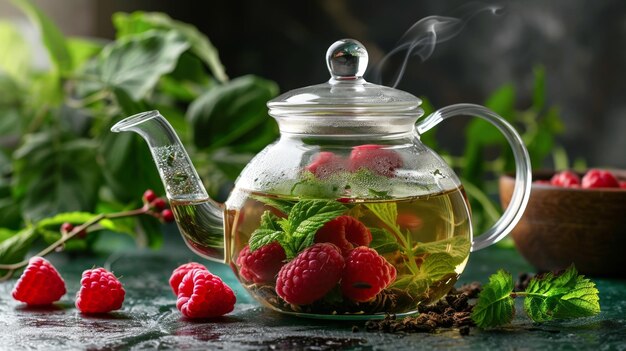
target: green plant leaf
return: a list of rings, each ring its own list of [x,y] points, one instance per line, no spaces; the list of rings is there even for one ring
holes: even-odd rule
[[[450,254],[441,252],[443,253],[437,253],[429,254],[424,261],[420,267],[420,277],[425,280],[436,281],[442,279],[442,278],[451,274],[456,274],[455,271],[457,263],[455,258],[453,258]]]
[[[146,246],[150,248],[155,249],[159,248],[163,243],[164,239],[162,231],[163,230],[163,226],[160,221],[153,217],[149,216],[139,216],[137,218],[138,226],[136,232],[136,243],[140,246]]]
[[[251,195],[251,198],[264,204],[275,208],[287,215],[291,210],[294,205],[294,201],[283,200],[276,198],[266,197],[254,195]]]
[[[173,71],[181,54],[190,47],[188,42],[180,35],[175,32],[153,31],[143,33],[127,37],[109,44],[102,50],[96,58],[86,65],[83,73],[84,79],[78,82],[77,90],[81,96],[85,96],[104,89],[112,90],[116,88],[124,90],[133,100],[137,101],[147,96],[158,82],[160,77]]]
[[[99,151],[102,153],[101,158],[103,161],[102,173],[105,177],[106,183],[113,192],[117,200],[124,202],[130,202],[139,199],[146,189],[152,189],[158,193],[164,193],[162,183],[148,147],[146,143],[140,136],[133,133],[110,133],[105,135]]]
[[[189,107],[187,114],[187,118],[193,127],[193,140],[195,145],[200,148],[210,148],[214,149],[228,145],[234,145],[249,142],[250,137],[246,137],[246,133],[258,133],[258,128],[266,123],[269,117],[267,113],[266,102],[278,94],[278,88],[275,83],[255,76],[248,75],[234,79],[226,84],[214,87],[196,99]]]
[[[585,317],[592,316],[599,313],[600,309],[598,291],[593,282],[583,276],[578,274],[574,266],[570,266],[567,270],[560,275],[556,276],[550,273],[532,279],[525,291],[526,297],[524,303],[525,309],[530,318],[537,322],[548,321],[554,319],[561,319]]]
[[[249,242],[250,251],[252,252],[264,246],[276,241],[282,246],[289,255],[293,255],[295,254],[291,244],[285,237],[286,235],[282,228],[278,223],[279,218],[275,216],[269,211],[265,211],[262,215],[260,225],[251,235]]]
[[[313,243],[317,230],[321,228],[324,224],[346,212],[347,208],[341,204],[333,200],[300,200],[291,210],[288,217],[289,227],[289,234],[296,252],[298,252],[309,246]]]
[[[121,38],[153,29],[173,30],[182,35],[191,45],[191,51],[203,61],[210,69],[214,77],[221,82],[226,82],[228,79],[224,67],[219,58],[217,50],[212,44],[209,39],[194,26],[174,20],[165,14],[161,13],[134,12],[130,14],[124,13],[115,13],[113,16],[113,22],[117,30],[117,37]]]
[[[39,133],[26,136],[24,144],[14,153],[15,161],[14,173],[16,198],[22,199],[22,209],[24,218],[28,220],[37,220],[47,217],[52,213],[85,210],[90,211],[95,207],[100,181],[101,170],[96,160],[96,149],[97,145],[93,140],[74,138],[46,133]]]
[[[201,61],[195,56],[187,51],[180,56],[176,66],[172,72],[161,77],[158,87],[156,91],[163,95],[166,99],[175,99],[179,101],[189,103],[195,99],[201,94],[212,87],[210,79]],[[181,110],[184,117],[184,111]]]
[[[22,221],[20,208],[21,206],[21,202],[15,200],[9,195],[0,199],[0,223],[6,228],[14,230],[19,229]]]
[[[62,224],[67,222],[75,225],[79,225],[84,223],[92,219],[98,215],[92,213],[86,212],[68,212],[66,213],[60,213],[54,216],[49,218],[45,218],[39,221],[36,225],[37,228],[53,228],[58,229]],[[108,229],[114,230],[115,224],[109,219],[103,219],[99,221],[100,225]]]
[[[254,156],[255,154],[236,152],[229,148],[224,147],[216,150],[210,154],[211,161],[231,180],[235,180],[239,175],[243,169],[250,161]]]
[[[545,106],[546,95],[545,90],[545,68],[542,66],[536,66],[533,70],[534,75],[533,92],[532,105],[532,109],[538,113],[542,111]]]
[[[7,264],[18,262],[22,260],[30,248],[35,239],[38,237],[38,233],[34,227],[27,227],[14,235],[0,242],[0,263]]]
[[[6,21],[0,21],[0,72],[4,72],[15,81],[22,85],[27,83],[31,69],[32,59],[30,48],[22,35],[14,25]]]
[[[79,38],[67,38],[66,42],[68,50],[70,55],[74,70],[80,69],[88,60],[96,56],[101,51],[104,46],[104,44],[98,41],[94,40]]]
[[[414,252],[415,255],[430,254],[438,254],[440,253],[449,255],[452,261],[455,265],[460,263],[466,259],[469,255],[471,246],[469,239],[463,236],[457,236],[445,239],[426,243],[417,242]]]
[[[393,252],[399,250],[399,246],[396,239],[392,234],[385,230],[378,228],[369,228],[371,232],[372,236],[372,240],[369,246],[380,254],[383,254]]]
[[[68,212],[66,213],[60,213],[52,217],[43,219],[36,223],[37,230],[54,230],[56,234],[59,234],[59,227],[64,223],[68,222],[76,226],[82,224],[91,220],[98,215],[87,212]],[[113,232],[129,234],[133,234],[133,231],[128,229],[124,224],[118,224],[118,222],[123,223],[122,221],[114,221],[110,219],[104,218],[98,222],[98,226]]]
[[[16,233],[16,231],[8,228],[0,228],[0,242],[1,242],[15,235]]]
[[[401,232],[400,228],[396,222],[398,216],[397,207],[395,203],[387,202],[383,202],[379,203],[372,203],[364,205],[379,218],[387,226],[396,230],[396,232]]]
[[[284,232],[268,229],[257,229],[253,232],[249,242],[251,252],[256,250],[275,241],[282,243],[283,241]]]
[[[515,95],[516,97],[515,87],[510,83],[504,85],[495,91],[489,96],[485,102],[485,107],[495,112],[508,121],[511,121],[515,112]]]
[[[71,71],[72,67],[72,58],[68,50],[65,38],[59,28],[37,7],[29,0],[12,0],[12,2],[24,12],[40,31],[44,44],[47,49],[52,62],[58,68],[61,73],[66,73]]]
[[[290,189],[278,189],[277,192],[288,191],[290,195],[300,198],[313,198],[322,199],[320,198],[334,199],[338,197],[343,190],[345,185],[342,181],[328,180],[321,180],[312,173],[307,171],[301,173],[299,179],[292,185]]]
[[[471,317],[478,327],[483,328],[490,328],[509,323],[513,318],[515,312],[514,305],[514,301],[511,295],[513,288],[513,280],[511,274],[500,269],[496,274],[491,275],[489,279],[489,283],[483,286],[483,290],[480,293],[476,304],[473,309]]]
[[[278,126],[273,118],[267,118],[258,127],[249,131],[241,136],[236,143],[231,146],[232,149],[237,152],[251,152],[256,153],[260,151],[278,138],[279,134]]]

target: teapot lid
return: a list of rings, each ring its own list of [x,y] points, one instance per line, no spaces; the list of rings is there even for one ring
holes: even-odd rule
[[[342,39],[332,44],[328,49],[326,55],[327,64],[331,77],[328,82],[292,90],[281,95],[268,102],[269,114],[275,117],[286,117],[290,115],[332,116],[361,114],[419,117],[423,111],[419,107],[421,100],[413,95],[401,90],[366,82],[363,78],[368,62],[368,54],[364,46],[358,41],[351,39]]]

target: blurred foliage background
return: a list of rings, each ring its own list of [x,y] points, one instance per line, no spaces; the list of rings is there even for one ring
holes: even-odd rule
[[[30,57],[33,53],[17,28],[7,21],[0,24],[0,45],[0,52],[7,53],[0,58],[0,116],[0,241],[0,259],[6,251],[15,252],[15,245],[26,246],[40,237],[49,242],[56,240],[60,235],[49,227],[63,223],[42,220],[61,212],[107,212],[140,207],[142,191],[149,188],[164,194],[159,177],[145,142],[136,135],[110,133],[110,127],[123,117],[151,109],[159,109],[175,127],[212,195],[223,198],[235,178],[250,158],[277,137],[277,125],[267,114],[265,102],[278,94],[277,83],[252,75],[229,78],[215,48],[206,36],[190,25],[176,21],[161,13],[116,13],[112,20],[117,30],[115,41],[104,41],[66,37],[50,19],[28,0],[15,0],[14,4],[24,12],[40,31],[52,65],[43,70],[32,67]],[[162,241],[161,228],[155,219],[139,217],[115,229],[133,235],[140,244],[155,247]],[[73,248],[89,249],[99,237],[90,234],[87,239],[73,239]],[[5,262],[20,259],[15,255]]]
[[[209,17],[215,19],[221,14],[223,21],[202,22],[190,7],[182,7],[200,28],[216,34],[220,43],[217,48],[208,37],[194,25],[173,19],[164,12],[117,12],[103,24],[99,15],[97,23],[104,38],[89,38],[64,35],[57,24],[29,0],[14,0],[10,3],[29,18],[44,45],[45,52],[41,52],[28,41],[28,32],[11,20],[0,20],[0,262],[17,261],[34,241],[55,241],[54,221],[41,221],[60,212],[99,213],[133,208],[141,205],[141,192],[150,187],[162,194],[162,186],[146,145],[132,133],[112,134],[108,129],[121,118],[145,110],[158,109],[172,124],[181,138],[211,195],[219,200],[224,200],[238,174],[251,157],[279,135],[275,122],[267,115],[266,102],[279,93],[279,85],[272,80],[251,74],[278,71],[282,90],[318,83],[326,79],[323,55],[327,46],[338,37],[337,32],[362,40],[368,47],[374,61],[381,58],[383,49],[372,43],[375,31],[398,38],[409,25],[391,35],[389,27],[366,27],[354,5],[346,1],[321,1],[309,4],[310,16],[327,14],[309,28],[298,26],[288,12],[272,12],[277,5],[271,5],[262,12],[253,4],[243,1],[236,6],[218,2]],[[439,105],[463,101],[481,103],[503,116],[518,128],[530,152],[534,168],[551,167],[558,169],[585,166],[583,162],[573,165],[556,137],[565,131],[561,109],[550,104],[546,67],[532,61],[526,70],[532,79],[524,84],[508,82],[484,84],[490,91],[482,96],[473,88],[461,85],[469,98],[456,101],[436,93],[424,96],[403,83],[399,87],[424,98],[424,109],[430,113]],[[462,124],[452,123],[424,136],[422,141],[440,153],[458,170],[472,203],[475,230],[480,232],[492,224],[501,212],[497,199],[497,175],[513,170],[512,156],[505,141],[494,128],[482,121],[469,119]],[[158,221],[144,218],[124,222],[115,230],[131,235],[139,245],[157,247],[163,239]],[[236,10],[241,10],[240,24],[262,15],[271,25],[265,29],[264,40],[249,40],[216,28],[235,20]],[[97,1],[95,7],[109,11],[134,7],[156,7],[140,0],[136,4]],[[448,75],[432,76],[438,71],[422,72],[425,86],[451,87]],[[83,250],[95,247],[103,236],[91,235],[73,244],[74,249]],[[290,29],[287,42],[275,36],[282,20]],[[257,56],[267,42],[276,55],[269,59]],[[179,14],[182,8],[156,1],[163,10]],[[263,34],[255,20],[241,30]],[[324,28],[317,38],[327,34],[323,41],[310,39],[310,30]],[[42,55],[49,57],[49,65],[34,64],[32,59]],[[468,53],[468,57],[484,49],[477,47]],[[226,60],[217,49],[227,48]],[[415,74],[409,67],[405,82]],[[76,3],[77,8],[86,7],[85,3]],[[460,69],[453,61],[448,66]]]

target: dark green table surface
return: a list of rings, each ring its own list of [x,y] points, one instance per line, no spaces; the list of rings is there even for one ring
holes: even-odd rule
[[[55,307],[44,310],[30,309],[12,299],[10,295],[15,279],[0,283],[0,350],[39,349],[44,350],[67,349],[110,350],[125,349],[140,350],[165,349],[201,350],[205,349],[252,350],[332,350],[467,349],[566,350],[573,349],[626,350],[626,280],[594,279],[600,289],[602,313],[596,317],[537,326],[519,312],[512,326],[494,331],[483,331],[473,328],[469,336],[462,336],[455,330],[431,334],[409,334],[403,335],[365,332],[361,322],[330,322],[290,317],[262,308],[239,286],[229,268],[223,265],[208,263],[209,269],[220,276],[235,290],[238,299],[234,312],[218,320],[195,322],[183,319],[175,306],[175,299],[167,283],[170,273],[178,264],[199,259],[186,249],[179,238],[169,234],[163,249],[156,251],[126,251],[106,257],[73,257],[56,254],[48,257],[60,271],[67,284],[68,292]],[[103,266],[114,271],[121,278],[127,293],[123,308],[107,317],[88,317],[80,314],[73,304],[82,271],[95,265]],[[467,282],[477,280],[485,283],[488,276],[499,268],[505,268],[515,275],[533,269],[512,249],[493,247],[473,254],[461,280]],[[353,325],[360,325],[360,331],[352,332]],[[521,305],[518,300],[517,310],[522,311]]]

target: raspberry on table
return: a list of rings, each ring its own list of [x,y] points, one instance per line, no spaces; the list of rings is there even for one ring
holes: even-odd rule
[[[104,313],[119,309],[121,308],[125,295],[125,291],[122,285],[115,275],[103,268],[96,268],[83,271],[81,282],[81,287],[76,296],[75,306],[83,313],[91,314],[100,313]]]
[[[325,296],[340,280],[344,265],[344,260],[338,247],[330,243],[316,243],[298,254],[295,258],[280,269],[276,283],[276,293],[287,302],[292,304],[303,305],[309,304]]]
[[[619,182],[615,176],[609,171],[597,169],[591,169],[583,176],[582,181],[582,188],[619,188],[620,186]]]
[[[373,249],[366,247],[356,247],[345,259],[345,266],[342,277],[341,288],[343,295],[357,302],[364,302],[372,300],[375,296],[392,283],[396,278],[396,268],[388,262]]]
[[[194,269],[209,270],[205,266],[199,263],[195,262],[191,262],[181,265],[174,270],[171,275],[169,281],[170,286],[175,295],[178,295],[179,286],[184,276],[190,271]]]
[[[550,180],[550,184],[557,186],[566,187],[572,187],[580,185],[580,177],[575,173],[571,171],[566,170],[561,172],[556,173]]]
[[[178,291],[177,307],[185,317],[192,318],[208,318],[221,316],[232,311],[236,302],[236,298],[231,288],[227,285],[218,277],[205,270],[199,269],[192,269],[183,278],[180,284]]]
[[[309,171],[319,178],[326,178],[330,176],[335,173],[346,170],[345,160],[341,157],[331,152],[320,152],[314,156],[310,164],[305,167],[306,170]]]
[[[250,249],[247,244],[237,257],[237,264],[239,268],[239,273],[246,281],[253,282],[258,284],[275,282],[276,277],[286,258],[285,252],[282,246],[277,242],[273,242],[263,246],[250,253]]]
[[[336,245],[341,251],[344,256],[348,254],[349,251],[358,246],[368,246],[372,240],[372,235],[369,229],[361,222],[353,217],[344,215],[336,218],[328,222],[321,228],[317,232],[315,236],[315,242],[319,243],[328,242]]]
[[[396,169],[403,166],[403,162],[399,154],[393,150],[383,149],[382,145],[367,144],[354,147],[350,155],[348,169],[351,171],[357,171],[362,168],[367,169],[375,173],[388,177],[393,177]]]
[[[12,292],[13,298],[29,305],[48,305],[59,300],[66,292],[66,287],[64,281],[58,272],[51,263],[42,257],[34,257],[29,260],[28,265],[21,276],[18,280]]]

